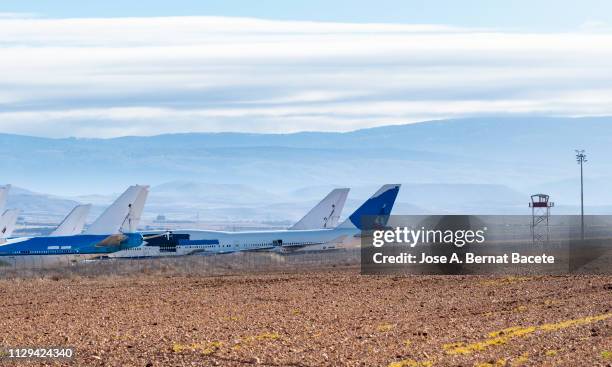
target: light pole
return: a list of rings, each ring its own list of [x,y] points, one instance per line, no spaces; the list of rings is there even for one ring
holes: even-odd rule
[[[576,154],[576,158],[577,162],[580,166],[580,174],[581,196],[581,239],[584,240],[584,208],[583,185],[583,163],[587,162],[585,151],[586,150],[575,150]]]

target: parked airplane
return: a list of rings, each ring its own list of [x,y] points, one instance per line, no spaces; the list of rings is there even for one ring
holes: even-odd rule
[[[185,255],[196,253],[207,254],[218,254],[242,251],[272,251],[286,253],[307,249],[312,250],[327,250],[336,248],[350,240],[354,241],[358,240],[362,230],[372,230],[374,225],[384,227],[392,209],[400,188],[399,184],[383,185],[370,199],[363,204],[344,222],[337,227],[332,229],[290,230],[234,232],[196,230],[175,230],[171,232],[153,232],[144,234],[148,245],[154,244],[162,251]],[[130,249],[129,252],[146,251],[147,246],[139,246],[144,250]]]
[[[281,231],[245,232],[197,231],[174,231],[173,234],[187,237],[178,241],[178,249],[184,246],[198,246],[201,253],[229,253],[239,251],[274,251],[284,253],[294,252],[302,249],[315,250],[327,250],[336,248],[348,241],[358,238],[363,230],[371,230],[373,225],[382,226],[386,225],[386,221],[392,209],[400,188],[399,184],[383,185],[374,195],[363,204],[346,220],[336,228],[328,229]],[[376,223],[372,222],[372,218],[365,219],[367,217],[375,217]]]
[[[142,236],[138,233],[122,233],[121,229],[126,223],[131,222],[134,215],[140,217],[138,200],[143,198],[143,191],[148,192],[148,186],[135,185],[128,188],[83,234],[76,235],[41,237],[29,237],[8,239],[5,243],[0,245],[0,265],[26,267],[48,266],[92,258],[127,248],[139,246],[142,242]]]
[[[185,244],[178,247],[178,239],[185,237],[184,235],[171,233],[167,231],[157,231],[144,234],[146,242],[141,246],[120,251],[107,256],[111,258],[134,258],[168,256],[180,256],[187,255],[193,252],[201,250],[201,246]],[[350,188],[339,188],[333,190],[301,219],[296,224],[289,228],[289,231],[323,229],[334,228],[337,224],[345,203]]]

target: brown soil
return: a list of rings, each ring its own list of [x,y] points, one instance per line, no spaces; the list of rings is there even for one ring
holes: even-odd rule
[[[0,346],[70,346],[76,348],[76,359],[55,363],[88,366],[352,366],[609,366],[612,362],[612,276],[522,277],[439,276],[385,277],[361,276],[354,270],[312,273],[215,277],[109,277],[93,279],[25,280],[0,280]],[[0,365],[34,364],[38,362],[0,360]]]

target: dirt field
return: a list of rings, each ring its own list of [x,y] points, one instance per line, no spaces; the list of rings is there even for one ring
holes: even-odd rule
[[[610,366],[612,362],[612,277],[507,277],[495,278],[468,276],[371,277],[358,275],[357,269],[304,274],[209,277],[120,277],[116,278],[0,281],[0,346],[71,346],[76,348],[77,358],[64,364],[88,366],[374,366]],[[36,362],[13,362],[3,359],[0,365],[32,364]]]

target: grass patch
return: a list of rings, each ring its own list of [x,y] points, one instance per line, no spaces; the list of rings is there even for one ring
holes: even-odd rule
[[[511,366],[513,367],[517,367],[521,366],[525,364],[529,361],[529,355],[528,353],[524,353],[524,354],[517,358],[513,360]]]
[[[408,359],[390,363],[387,367],[432,367],[434,363],[427,361],[419,362],[414,360]]]
[[[391,331],[393,329],[394,325],[390,324],[382,324],[377,327],[377,331],[383,333]]]
[[[528,281],[534,278],[530,277],[510,276],[509,276],[507,277],[500,278],[496,278],[489,280],[485,280],[480,282],[481,285],[492,286],[504,285]]]
[[[504,367],[508,364],[506,364],[507,359],[497,359],[499,360],[480,363],[475,364],[474,367]]]
[[[526,336],[538,332],[548,332],[560,330],[574,326],[585,325],[604,320],[612,317],[612,313],[609,313],[600,315],[562,321],[561,322],[544,324],[540,326],[519,327],[521,326],[507,328],[502,330],[489,333],[487,338],[483,340],[471,343],[465,343],[461,342],[455,343],[445,344],[443,348],[445,352],[451,355],[465,355],[484,350],[490,347],[506,344],[509,340]]]
[[[174,353],[193,352],[200,352],[205,355],[210,355],[214,353],[218,350],[223,346],[222,342],[215,341],[208,343],[200,343],[186,344],[174,343],[171,349]]]

